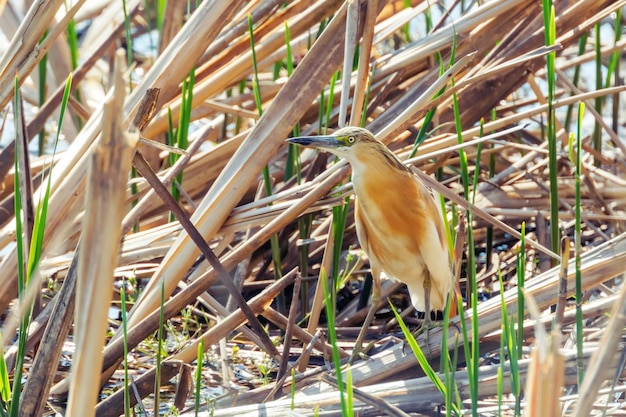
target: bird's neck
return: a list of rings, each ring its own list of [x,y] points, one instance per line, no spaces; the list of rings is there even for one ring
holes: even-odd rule
[[[359,188],[366,183],[369,187],[382,188],[392,186],[408,175],[412,175],[409,169],[404,166],[393,154],[389,155],[377,152],[362,153],[355,161],[350,161],[353,173],[352,178],[355,188]]]

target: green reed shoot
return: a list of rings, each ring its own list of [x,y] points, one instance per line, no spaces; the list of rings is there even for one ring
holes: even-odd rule
[[[497,404],[498,408],[497,415],[502,415],[502,405],[504,393],[504,368],[506,355],[505,350],[506,343],[504,329],[504,324],[501,325],[500,350],[500,362],[497,371]]]
[[[256,50],[253,27],[252,17],[249,13],[248,18],[248,26],[253,65],[253,76],[252,83],[255,102],[258,113],[260,117],[263,115],[262,104],[259,85],[258,70],[258,65],[256,55]],[[277,234],[273,234],[270,239],[271,251],[274,268],[274,275],[276,280],[282,278],[282,267],[279,238]],[[263,171],[264,191],[267,196],[271,196],[273,192],[272,189],[272,183],[269,171],[269,166],[264,166]],[[284,292],[281,292],[276,299],[277,307],[278,311],[286,313],[286,302]]]
[[[332,347],[332,357],[336,372],[337,383],[339,388],[340,398],[342,410],[342,416],[346,417],[355,415],[353,409],[348,406],[348,397],[352,395],[352,393],[345,392],[350,388],[343,385],[343,376],[341,370],[341,360],[337,343],[337,336],[335,326],[335,316],[336,296],[335,291],[330,291],[326,272],[323,268],[320,272],[319,280],[322,280],[324,291],[324,295],[328,332],[328,340]]]
[[[300,148],[294,144],[289,144],[287,159],[285,170],[285,179],[288,179],[295,175],[297,175],[298,184],[300,184],[302,179],[301,171],[300,152]],[[286,64],[287,74],[290,78],[294,69],[292,52],[290,40],[290,33],[288,23],[285,21],[285,32],[286,54]],[[293,129],[293,133],[294,137],[300,135],[300,127],[298,123]]]
[[[523,292],[525,285],[526,257],[525,248],[525,222],[522,222],[521,232],[520,249],[516,256],[517,286],[518,293],[517,296],[517,317],[518,331],[517,336],[518,358],[521,359],[523,342],[523,331],[524,313],[525,305]]]
[[[52,161],[48,170],[49,174],[45,186],[45,190],[35,208],[32,236],[24,239],[22,196],[20,181],[20,170],[19,157],[27,158],[27,155],[20,155],[20,145],[16,146],[14,162],[14,204],[16,227],[16,242],[18,285],[18,298],[23,301],[28,285],[38,285],[38,280],[29,280],[36,272],[42,255],[47,213],[51,187],[51,168],[53,164],[71,89],[72,79],[71,75],[67,80],[61,105],[58,125],[53,148]],[[21,397],[21,387],[28,332],[32,314],[32,302],[31,305],[22,307],[28,310],[21,322],[18,330],[17,351],[15,369],[13,377],[13,385],[9,396],[9,388],[6,384],[1,388],[3,404],[0,414],[14,417],[18,416]],[[22,98],[19,89],[19,79],[16,75],[14,86],[13,107],[14,111],[15,131],[21,128],[19,124]],[[8,381],[6,363],[0,366],[0,381]],[[4,401],[6,397],[10,397],[9,402]],[[24,246],[29,241],[29,247]]]
[[[162,33],[163,29],[163,24],[165,17],[165,12],[167,1],[168,0],[154,0],[156,7],[155,6],[156,12],[156,17],[157,29],[160,34]]]
[[[558,199],[557,166],[558,155],[557,153],[556,120],[555,111],[553,104],[555,100],[556,82],[555,68],[556,52],[553,51],[547,54],[546,58],[547,62],[548,103],[548,120],[547,127],[548,155],[550,199],[550,224],[551,250],[558,253],[560,240],[559,219],[559,203]],[[551,0],[543,0],[543,6],[544,27],[545,35],[545,42],[546,46],[554,45],[556,38],[555,10]]]
[[[76,29],[76,23],[74,19],[71,19],[68,23],[66,30],[67,39],[70,55],[71,67],[73,71],[77,69],[79,65],[79,54],[78,35]],[[76,89],[73,93],[74,98],[79,102],[82,102],[81,96],[80,89]],[[75,117],[74,119],[79,129],[83,127],[83,120],[79,117]]]
[[[289,144],[285,172],[285,179],[287,180],[295,175],[298,184],[302,183],[302,168],[300,156],[300,149],[297,145]],[[291,48],[290,32],[288,22],[285,22],[286,65],[287,75],[291,76],[294,70],[292,49]],[[300,239],[306,240],[310,235],[313,217],[310,213],[298,218],[298,227]],[[299,245],[300,269],[302,276],[308,276],[308,266],[309,244]],[[303,282],[301,286],[302,312],[303,317],[308,313],[308,282]],[[294,137],[300,135],[300,126],[298,122],[294,127],[292,132]]]
[[[578,48],[577,55],[580,56],[585,53],[586,46],[589,35],[588,33],[583,33],[578,41]],[[569,128],[571,124],[571,120],[574,106],[570,104],[567,108],[566,117],[564,125],[564,128],[569,131]],[[572,79],[572,84],[577,87],[580,79],[581,67],[580,63],[574,67],[574,73]]]
[[[9,404],[11,396],[11,388],[8,370],[4,355],[0,355],[0,399],[3,406],[0,406],[0,417],[8,417],[7,413],[4,406],[5,404]]]
[[[419,130],[413,145],[409,158],[413,158],[416,154],[418,150],[420,145],[423,143],[427,136],[430,125],[438,108],[435,106],[427,111],[421,126]],[[445,72],[445,62],[441,59],[441,55],[437,53],[438,60],[440,64],[440,75]],[[436,98],[445,92],[445,88],[443,88],[433,97]],[[451,63],[453,61],[451,58]]]
[[[601,32],[600,25],[598,22],[594,28],[595,40],[594,44],[595,48],[595,86],[596,90],[601,90],[603,86],[602,79],[602,63],[601,40]],[[593,147],[596,152],[601,153],[602,145],[601,138],[602,138],[600,125],[597,120],[594,123],[594,128],[592,138]],[[595,110],[600,114],[602,113],[603,97],[595,97],[594,104]],[[596,167],[600,165],[600,160],[596,158],[595,163]]]
[[[412,333],[408,328],[400,315],[390,302],[390,307],[394,314],[400,326],[408,344],[415,356],[418,363],[425,374],[433,383],[439,392],[441,393],[444,398],[448,398],[449,394],[446,384],[440,379],[439,374],[433,369],[421,348]],[[452,409],[455,413],[460,415],[460,412],[454,403],[450,402]]]
[[[47,86],[47,65],[48,57],[46,53],[41,59],[38,64],[38,78],[39,82],[38,89],[38,103],[40,107],[44,104],[46,100]],[[38,155],[41,156],[44,154],[45,140],[46,135],[45,128],[42,128],[38,135]],[[48,36],[48,30],[43,35],[39,42],[40,43]]]
[[[444,373],[444,381],[446,389],[446,394],[444,398],[446,410],[446,415],[451,415],[452,411],[461,409],[461,401],[456,382],[455,375],[458,358],[458,333],[456,333],[455,344],[453,351],[453,357],[451,360],[448,345],[448,339],[450,324],[450,313],[451,301],[456,294],[453,292],[448,295],[448,301],[443,316],[444,320],[443,322],[441,348],[440,373]],[[460,296],[457,302],[459,306],[462,302]]]
[[[204,338],[201,337],[198,345],[197,356],[197,365],[196,370],[194,375],[195,389],[194,407],[195,417],[199,416],[200,406],[201,401],[200,398],[201,394],[202,378],[202,372],[204,352]]]
[[[334,96],[334,91],[337,80],[339,76],[339,72],[335,72],[332,77],[330,83],[328,92],[328,96],[326,100],[325,110],[323,118],[324,122],[323,127],[323,134],[328,134],[328,128],[330,125],[330,121],[332,112]]]
[[[168,108],[168,145],[176,147],[180,149],[186,149],[188,145],[189,127],[191,123],[191,117],[193,102],[193,89],[195,82],[195,69],[192,69],[187,78],[183,81],[181,89],[181,104],[179,114],[178,125],[176,129],[173,128],[171,109]],[[174,182],[171,187],[171,191],[172,195],[176,201],[180,201],[180,192],[178,186],[182,184],[183,180],[183,170],[176,177]],[[175,153],[169,153],[169,163],[172,167],[181,155]],[[174,221],[175,217],[171,212],[168,220]]]
[[[290,396],[291,402],[290,409],[293,410],[295,409],[295,394],[296,390],[295,377],[295,368],[291,368],[291,380],[292,382],[290,386]]]
[[[486,247],[485,251],[486,255],[486,267],[488,270],[491,266],[492,255],[493,249],[493,226],[489,225],[486,229]],[[492,152],[489,156],[489,167],[488,178],[492,178],[495,174],[496,162],[496,155]],[[494,108],[491,112],[491,121],[496,120],[496,109]]]
[[[154,404],[155,416],[160,408],[160,398],[161,376],[161,365],[164,354],[163,346],[164,324],[164,314],[165,292],[164,280],[162,278],[161,281],[160,308],[159,311],[159,323],[157,333],[157,344],[156,361],[155,372],[154,395]]]
[[[611,55],[607,68],[607,72],[604,85],[607,89],[611,84],[611,79],[616,73],[619,63],[621,54],[621,50],[615,50]],[[614,40],[614,46],[621,40],[623,26],[622,21],[622,10],[621,8],[616,11],[615,19]]]
[[[124,17],[125,38],[126,42],[127,64],[130,68],[133,62],[133,53],[132,42],[131,25],[130,16],[128,13],[127,7],[126,0],[122,0],[122,5]],[[131,88],[132,90],[132,83]]]
[[[472,333],[469,339],[466,331],[463,332],[464,338],[464,347],[468,364],[468,378],[470,386],[470,395],[472,403],[472,415],[478,416],[478,392],[479,366],[480,354],[479,350],[478,313],[477,309],[478,301],[478,294],[476,272],[476,264],[473,233],[473,213],[469,209],[466,214],[467,218],[467,281],[470,286],[468,289],[471,309],[472,309],[471,328]],[[466,200],[470,201],[470,189],[469,166],[468,160],[464,148],[459,149],[459,155],[462,183]],[[453,93],[453,109],[457,135],[457,143],[463,144],[461,119],[457,95]],[[478,173],[474,174],[474,186],[477,180]],[[477,169],[479,165],[479,159],[477,159]]]
[[[128,359],[129,352],[128,345],[127,320],[126,303],[125,280],[123,280],[122,285],[120,289],[121,311],[122,322],[124,358],[123,357],[124,375],[124,403],[125,417],[131,417],[132,415],[131,411],[130,388],[131,385],[129,372]]]
[[[576,310],[576,331],[577,363],[578,384],[581,386],[584,378],[583,347],[583,322],[582,307],[583,297],[581,267],[582,242],[581,229],[581,187],[582,165],[581,158],[583,134],[582,133],[582,127],[585,108],[585,103],[579,103],[578,112],[577,135],[576,146],[575,173],[575,234],[574,238],[575,248],[575,288]]]
[[[521,348],[518,349],[515,325],[515,319],[509,316],[504,297],[504,283],[500,269],[498,275],[500,290],[502,326],[503,333],[501,337],[502,340],[501,345],[501,371],[504,375],[504,366],[505,358],[508,357],[510,364],[510,376],[511,392],[515,399],[515,415],[519,416],[521,412],[521,384],[518,363],[518,352]],[[502,387],[498,388],[503,391]]]
[[[373,78],[374,80],[375,67],[371,67],[370,76],[367,84],[367,88],[366,93],[364,97],[363,104],[363,108],[361,114],[361,119],[359,122],[359,127],[365,127],[367,120],[367,110],[369,105],[372,83]]]
[[[287,152],[287,162],[285,165],[285,181],[295,175],[298,184],[302,183],[302,164],[300,158],[300,147],[290,143]],[[311,234],[311,229],[313,218],[313,214],[307,214],[298,218],[298,228],[300,239],[306,240]],[[287,76],[293,75],[293,55],[291,49],[291,36],[289,30],[289,24],[285,21],[285,44],[287,48],[287,56],[286,60]],[[309,244],[303,244],[298,247],[300,259],[300,273],[305,277],[309,275]],[[301,283],[300,289],[302,304],[302,316],[304,317],[309,311],[309,307],[308,303],[309,297],[309,284],[306,280]],[[300,124],[298,123],[293,128],[293,136],[300,136]]]

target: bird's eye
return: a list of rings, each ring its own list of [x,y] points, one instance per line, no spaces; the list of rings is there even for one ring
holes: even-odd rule
[[[355,141],[355,137],[353,136],[349,136],[347,142],[351,144],[353,144]]]

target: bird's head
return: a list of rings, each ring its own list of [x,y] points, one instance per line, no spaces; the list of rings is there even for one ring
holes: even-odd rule
[[[362,169],[366,169],[373,166],[384,167],[388,167],[402,171],[410,171],[383,143],[376,139],[372,133],[366,129],[358,127],[345,127],[335,131],[332,135],[322,136],[307,136],[290,138],[285,141],[307,147],[313,147],[330,152],[340,157],[347,159],[355,170]]]
[[[352,162],[357,158],[359,153],[365,152],[373,147],[378,148],[383,144],[373,137],[373,134],[366,129],[358,127],[344,127],[334,132],[333,134],[324,136],[306,136],[290,138],[285,141],[307,147],[313,147],[330,152],[338,156],[343,157]]]

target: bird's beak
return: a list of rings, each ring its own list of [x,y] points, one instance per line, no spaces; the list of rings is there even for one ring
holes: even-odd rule
[[[303,136],[301,137],[297,137],[286,139],[286,142],[308,147],[314,147],[322,149],[331,149],[343,146],[343,143],[334,136]]]

